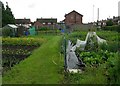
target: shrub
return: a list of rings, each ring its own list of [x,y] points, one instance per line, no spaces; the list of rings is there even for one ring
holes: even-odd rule
[[[105,30],[114,31],[120,32],[120,25],[115,25],[113,26],[106,26],[101,29]]]
[[[45,31],[49,29],[46,27],[42,27],[37,30],[39,31]]]
[[[108,71],[109,76],[110,80],[109,81],[110,84],[120,84],[120,75],[119,70],[120,72],[120,65],[119,67],[120,63],[119,61],[120,61],[119,55],[118,51],[117,53],[114,53],[114,58],[112,57],[109,58],[107,62],[107,67],[109,68]]]
[[[7,36],[12,36],[12,30],[8,28],[3,28],[2,31],[2,35],[6,37]]]
[[[2,45],[30,45],[33,46],[31,45],[37,46],[41,45],[45,40],[41,38],[2,38]]]
[[[108,20],[106,23],[107,26],[112,26],[113,24],[112,20]]]

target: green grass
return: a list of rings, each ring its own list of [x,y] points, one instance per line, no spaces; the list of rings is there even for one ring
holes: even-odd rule
[[[31,56],[26,59],[19,64],[15,66],[3,76],[3,84],[55,84],[59,83],[59,82],[63,77],[59,72],[59,71],[63,66],[63,59],[59,51],[60,51],[60,42],[62,37],[60,36],[54,36],[56,37],[52,37],[48,42],[43,44],[40,48],[36,49]]]
[[[105,76],[103,74],[106,72],[102,69],[104,68],[96,68],[86,67],[85,71],[82,73],[76,73],[74,74],[70,73],[66,74],[66,80],[63,81],[64,83],[69,84],[82,84],[80,85],[85,84],[106,84],[107,80]]]

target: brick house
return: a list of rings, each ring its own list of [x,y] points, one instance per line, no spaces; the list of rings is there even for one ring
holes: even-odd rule
[[[31,24],[31,20],[29,19],[23,18],[25,19],[15,19],[15,24],[18,25],[30,25]]]
[[[40,18],[39,20],[39,18],[35,21],[37,21],[44,25],[52,25],[57,23],[57,18]]]
[[[43,25],[43,24],[38,21],[35,21],[34,24],[35,28],[38,29],[44,26]]]
[[[57,22],[57,18],[37,18],[35,23],[34,24],[35,27],[47,27],[51,29],[54,29],[56,26]]]
[[[83,24],[82,21],[82,19],[83,15],[79,13],[74,10],[73,11],[67,14],[65,14],[65,20],[64,21],[66,25],[72,25],[79,24]]]

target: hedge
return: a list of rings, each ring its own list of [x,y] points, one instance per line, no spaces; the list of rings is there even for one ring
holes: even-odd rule
[[[105,30],[114,31],[120,32],[120,25],[114,25],[112,26],[106,26],[101,29]]]

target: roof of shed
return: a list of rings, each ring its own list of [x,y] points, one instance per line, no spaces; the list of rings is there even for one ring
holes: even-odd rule
[[[14,28],[18,28],[16,25],[12,24],[8,24],[9,27]]]

